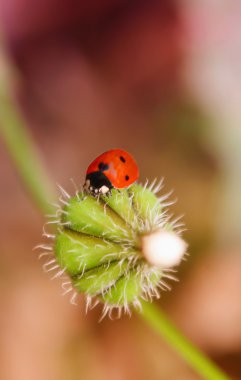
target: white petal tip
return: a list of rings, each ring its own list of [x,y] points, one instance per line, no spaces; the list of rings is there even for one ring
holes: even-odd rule
[[[181,261],[187,249],[187,245],[185,241],[181,238],[175,232],[162,230],[158,230],[153,232],[142,237],[142,248],[143,254],[148,262],[153,265],[164,268],[170,268],[178,265]]]

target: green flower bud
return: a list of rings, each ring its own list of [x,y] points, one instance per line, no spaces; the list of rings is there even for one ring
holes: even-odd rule
[[[71,299],[74,303],[76,296],[79,292],[86,294],[87,302],[87,308],[96,305],[99,301],[103,303],[103,316],[117,309],[119,317],[122,311],[130,313],[131,307],[141,308],[141,299],[150,300],[154,297],[159,297],[159,289],[168,288],[164,278],[173,278],[171,274],[172,268],[179,264],[185,253],[187,245],[181,238],[176,224],[170,221],[165,211],[164,197],[159,198],[155,195],[161,185],[157,185],[153,190],[154,182],[150,187],[134,184],[128,188],[120,190],[113,189],[110,196],[104,195],[96,198],[81,191],[71,198],[61,187],[64,198],[60,198],[62,205],[57,212],[58,220],[56,221],[58,228],[57,235],[47,235],[54,240],[53,244],[38,246],[46,250],[41,255],[52,255],[44,267],[46,271],[58,270],[54,277],[62,277],[68,275],[69,279],[62,284],[66,294],[75,289]]]

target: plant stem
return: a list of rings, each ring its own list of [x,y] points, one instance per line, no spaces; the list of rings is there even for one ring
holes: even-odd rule
[[[55,199],[54,198],[52,188],[45,172],[43,169],[42,164],[36,150],[32,145],[30,136],[23,127],[23,123],[19,115],[10,103],[10,100],[0,98],[0,130],[3,138],[21,179],[33,199],[41,210],[45,212],[51,212],[52,208],[49,202]]]
[[[206,356],[187,340],[177,329],[174,325],[168,318],[163,311],[153,304],[146,302],[142,302],[142,312],[140,315],[151,327],[154,330],[171,345],[196,372],[200,375],[202,379],[209,380],[229,380],[230,378],[224,373]]]

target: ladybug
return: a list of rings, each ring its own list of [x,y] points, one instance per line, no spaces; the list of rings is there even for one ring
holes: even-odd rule
[[[99,156],[91,163],[87,169],[86,173],[86,177],[84,187],[85,190],[95,196],[99,194],[105,194],[109,195],[112,188],[121,189],[129,186],[137,180],[139,176],[139,170],[137,165],[135,161],[131,155],[127,152],[123,150],[119,149],[113,149],[103,153]]]

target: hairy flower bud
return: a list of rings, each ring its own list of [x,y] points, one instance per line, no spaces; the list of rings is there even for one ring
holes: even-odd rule
[[[141,308],[141,299],[150,300],[154,297],[159,297],[159,289],[168,288],[164,278],[173,278],[171,268],[179,264],[185,253],[187,246],[180,236],[180,224],[171,221],[164,210],[166,206],[164,202],[167,197],[158,198],[155,194],[159,191],[161,184],[155,186],[154,182],[150,187],[134,184],[128,188],[119,190],[113,189],[110,196],[103,195],[96,198],[81,191],[71,198],[61,187],[63,198],[59,198],[63,205],[56,212],[59,217],[57,221],[58,231],[56,236],[49,235],[54,241],[52,245],[41,245],[46,251],[42,255],[54,254],[45,265],[45,269],[49,271],[58,269],[54,277],[69,275],[70,280],[65,281],[62,286],[66,293],[73,289],[72,302],[80,291],[86,294],[88,308],[100,302],[104,303],[103,316],[117,308],[119,316],[122,310],[129,313],[132,307]]]

